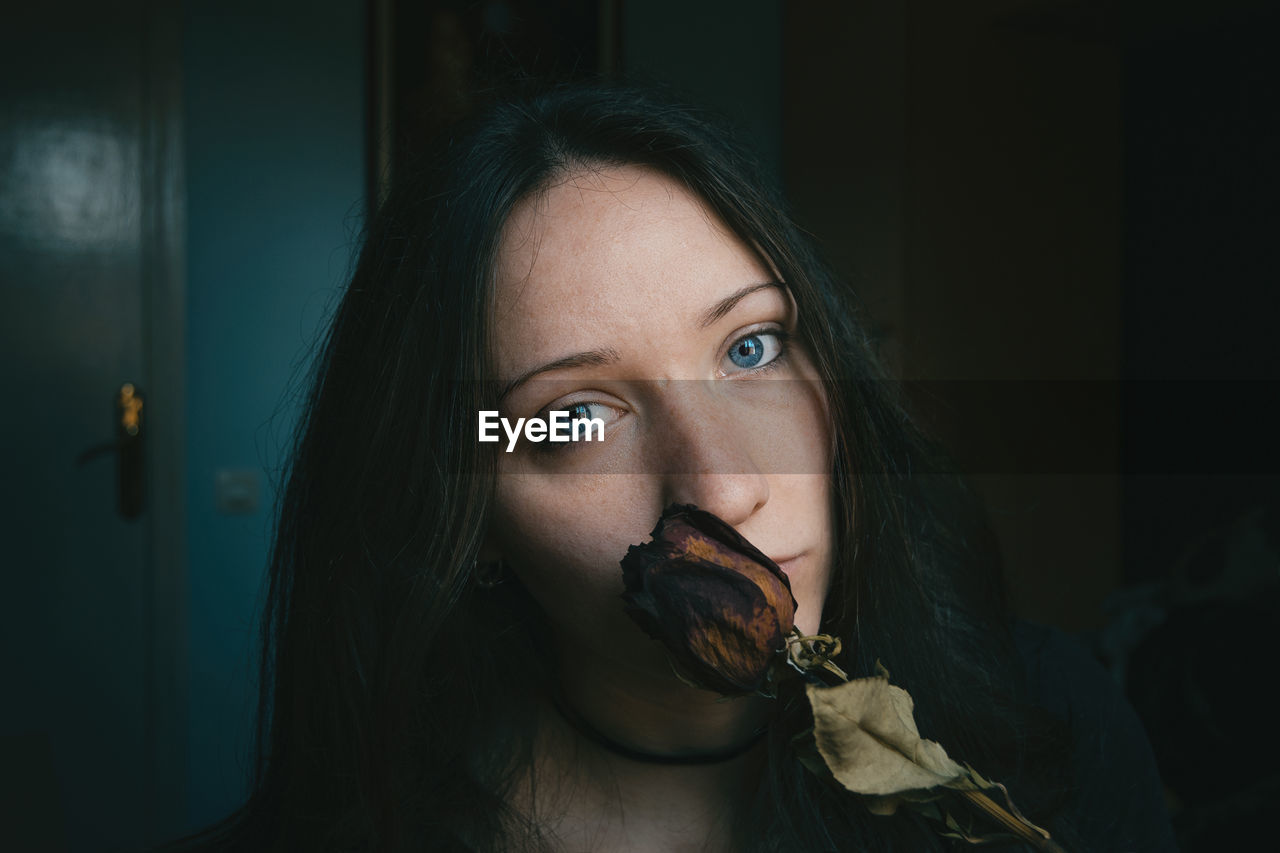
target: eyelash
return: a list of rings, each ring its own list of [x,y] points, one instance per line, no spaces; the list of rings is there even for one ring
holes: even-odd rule
[[[765,335],[772,335],[777,339],[779,352],[773,359],[763,366],[751,368],[743,368],[739,375],[763,375],[779,369],[789,363],[789,344],[792,339],[792,334],[779,326],[764,326],[746,332],[734,340],[724,352],[724,358],[728,358],[728,353],[750,338]],[[556,442],[544,441],[530,445],[533,452],[540,456],[551,456],[575,451],[579,442]],[[575,406],[588,405],[595,401],[579,400],[567,403],[556,409],[548,407],[538,412],[537,417],[548,420],[551,410],[570,410]]]

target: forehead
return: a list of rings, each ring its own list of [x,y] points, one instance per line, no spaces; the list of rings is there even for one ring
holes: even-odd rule
[[[517,205],[503,229],[498,258],[494,324],[499,373],[502,377],[531,363],[601,346],[619,348],[653,342],[653,334],[677,335],[683,327],[695,328],[707,307],[743,286],[775,280],[750,250],[693,194],[670,178],[644,167],[624,166],[578,171]]]

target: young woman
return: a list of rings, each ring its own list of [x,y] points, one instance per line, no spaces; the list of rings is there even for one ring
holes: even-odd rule
[[[810,722],[802,704],[756,697],[727,700],[676,679],[661,649],[623,613],[620,557],[647,537],[665,506],[690,503],[719,516],[780,565],[795,592],[799,628],[841,637],[851,676],[871,674],[879,660],[914,698],[921,732],[1011,791],[1018,806],[1069,850],[1169,849],[1156,778],[1140,729],[1120,698],[1052,636],[1013,625],[981,512],[906,415],[877,361],[853,295],[822,266],[744,154],[702,115],[641,91],[591,84],[496,101],[428,152],[378,213],[324,347],[290,469],[272,562],[259,760],[251,801],[207,839],[229,848],[323,851],[932,850],[957,845],[908,809],[883,818],[803,769],[790,743]],[[496,412],[511,424],[557,411],[601,422],[599,441],[479,440],[481,412]]]

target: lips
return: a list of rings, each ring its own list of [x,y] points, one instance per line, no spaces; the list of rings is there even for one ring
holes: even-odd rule
[[[761,692],[769,684],[773,667],[781,661],[786,636],[793,628],[796,605],[784,570],[717,516],[688,505],[672,505],[663,512],[647,544],[631,546],[621,562],[624,578],[626,611],[650,637],[662,642],[679,675],[692,684],[730,697]],[[794,563],[802,554],[784,559],[783,563]]]

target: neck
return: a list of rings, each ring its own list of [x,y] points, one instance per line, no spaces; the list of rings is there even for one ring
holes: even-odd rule
[[[537,782],[518,797],[547,828],[553,827],[566,849],[642,849],[681,849],[697,838],[696,849],[729,850],[732,828],[745,818],[764,765],[765,753],[762,733],[775,703],[755,696],[726,701],[718,695],[688,687],[673,676],[663,660],[650,670],[625,670],[607,662],[590,662],[579,657],[562,677],[558,697],[549,696],[540,704],[534,775]]]
[[[547,701],[540,710],[532,785],[516,792],[515,805],[534,817],[555,840],[554,849],[592,850],[598,853],[642,849],[682,851],[733,851],[734,830],[747,822],[765,758],[764,742],[759,739],[735,756],[704,763],[639,760],[603,746],[581,732]]]
[[[767,726],[763,726],[739,743],[725,748],[673,753],[648,751],[624,744],[601,732],[569,705],[562,695],[552,696],[552,702],[562,718],[580,736],[618,757],[634,762],[645,764],[676,766],[693,766],[718,764],[730,761],[744,754],[757,745],[767,733]]]
[[[677,679],[663,657],[647,668],[619,666],[616,662],[578,655],[572,667],[561,667],[557,703],[568,722],[586,739],[605,749],[620,745],[625,752],[654,756],[724,756],[737,752],[760,735],[775,710],[775,702],[761,697],[725,698],[713,692],[693,688]]]

